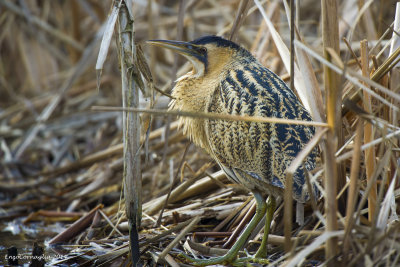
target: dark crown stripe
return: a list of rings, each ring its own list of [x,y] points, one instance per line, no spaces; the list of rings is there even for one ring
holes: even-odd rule
[[[237,44],[233,42],[216,35],[212,35],[208,36],[204,36],[190,42],[193,44],[199,45],[214,44],[220,47],[228,47],[236,50],[241,53],[247,57],[249,57],[253,60],[255,59],[254,58],[251,54],[251,53]]]

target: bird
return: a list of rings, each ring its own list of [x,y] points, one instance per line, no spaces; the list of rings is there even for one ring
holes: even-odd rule
[[[148,40],[148,44],[169,49],[185,57],[192,65],[192,70],[177,79],[171,93],[173,97],[169,104],[169,110],[213,113],[233,115],[270,117],[306,121],[312,121],[312,117],[294,93],[279,76],[261,64],[248,50],[234,42],[215,35],[208,35],[189,42],[168,40]],[[197,145],[204,149],[218,164],[230,180],[242,185],[251,191],[256,201],[256,213],[226,255],[207,259],[194,259],[184,256],[197,265],[227,264],[234,262],[240,249],[245,245],[245,241],[266,213],[266,220],[262,242],[253,258],[265,258],[267,254],[267,239],[277,199],[284,194],[286,170],[293,160],[311,139],[316,131],[312,125],[302,125],[223,120],[180,116],[179,121],[185,135]],[[306,157],[302,166],[297,169],[293,177],[293,198],[302,203],[308,201],[313,193],[309,192],[306,181],[307,172],[315,169],[317,153],[314,148]],[[312,186],[312,191],[317,190]]]

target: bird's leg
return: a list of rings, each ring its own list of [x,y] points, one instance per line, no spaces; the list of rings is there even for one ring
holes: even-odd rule
[[[276,205],[276,201],[274,196],[270,195],[267,200],[267,204],[266,217],[264,232],[262,240],[262,242],[254,257],[257,258],[265,258],[267,255],[267,242],[271,224]]]
[[[238,252],[242,248],[246,241],[248,237],[263,217],[265,214],[267,207],[265,200],[260,193],[254,193],[255,198],[257,207],[256,208],[256,213],[243,232],[239,237],[231,248],[226,255],[219,257],[212,258],[208,259],[195,259],[191,258],[186,255],[182,254],[182,256],[195,265],[203,266],[216,264],[229,263],[233,262],[236,258]]]
[[[269,261],[266,259],[267,253],[267,242],[270,229],[270,227],[275,209],[276,203],[275,196],[274,198],[271,194],[267,200],[266,204],[267,208],[266,209],[266,218],[264,232],[261,245],[260,246],[256,253],[252,256],[247,257],[238,259],[235,263],[234,265],[237,266],[248,266],[248,262],[256,263],[264,265],[269,265]]]

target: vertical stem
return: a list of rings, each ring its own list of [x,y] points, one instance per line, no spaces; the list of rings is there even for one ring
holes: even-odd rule
[[[366,172],[367,182],[370,183],[375,169],[375,152],[374,147],[370,147],[365,150],[365,158]],[[366,39],[360,42],[362,72],[363,76],[370,78],[369,77],[368,43]],[[368,196],[368,217],[369,221],[372,221],[374,216],[376,202],[377,192],[377,186],[373,185],[370,192]],[[364,127],[364,143],[370,143],[373,139],[373,128],[370,123],[366,123]],[[371,96],[364,91],[363,94],[363,102],[364,108],[368,113],[372,113]],[[364,85],[368,86],[365,82]]]
[[[286,173],[286,185],[284,199],[284,229],[285,243],[284,245],[286,253],[290,252],[292,247],[291,237],[292,225],[293,201],[292,197],[293,187],[293,173]],[[294,37],[294,33],[295,9],[294,0],[290,0],[290,78],[291,76],[290,83],[290,87],[294,92]]]
[[[396,2],[396,9],[394,23],[393,27],[394,31],[391,39],[391,43],[389,55],[392,56],[395,52],[400,46],[400,38],[397,33],[400,31],[400,2]],[[390,70],[390,79],[389,83],[391,90],[396,90],[400,82],[400,63],[398,63]],[[392,110],[390,113],[390,122],[397,127],[399,123],[399,112]],[[394,177],[394,174],[397,167],[396,165],[392,163],[392,169],[390,177]],[[393,105],[399,107],[400,103],[399,101],[393,99]],[[389,178],[387,186],[389,187],[392,179],[393,178]],[[394,143],[398,146],[399,143],[397,139]]]
[[[71,18],[71,21],[72,35],[74,39],[78,41],[81,40],[81,36],[80,25],[79,20],[80,22],[80,8],[79,4],[76,0],[72,0],[73,1],[70,1],[71,8],[70,6],[72,20]],[[78,61],[81,56],[81,51],[76,50],[73,46],[68,46],[67,49],[69,50],[69,54],[71,58],[71,61],[75,63]]]
[[[290,78],[291,76],[290,83],[290,87],[294,93],[295,89],[294,84],[294,74],[295,76],[294,69],[294,64],[295,66],[294,57],[294,52],[295,54],[294,45],[294,40],[295,36],[294,33],[295,23],[294,25],[295,17],[295,9],[294,0],[290,0]]]
[[[337,147],[337,142],[335,142],[335,136],[333,131],[328,131],[325,142],[323,144],[323,148],[325,164],[324,169],[325,169],[324,186],[326,194],[325,205],[325,211],[327,223],[326,227],[326,231],[335,231],[338,229],[336,213],[337,211],[337,203],[336,199],[337,189],[336,184],[337,172],[337,168],[335,154]],[[337,247],[337,238],[333,237],[328,240],[325,248],[326,258],[328,259],[336,255]],[[332,262],[329,266],[335,266]]]
[[[371,12],[371,8],[368,8],[364,13],[362,16],[362,22],[364,27],[365,33],[363,33],[365,37],[366,38],[370,40],[374,40],[378,39],[378,35],[375,26],[375,21],[373,16]],[[366,1],[364,0],[358,0],[358,5],[360,10],[364,5]]]
[[[345,234],[343,244],[344,260],[347,261],[347,257],[350,247],[350,234],[353,227],[354,217],[354,211],[357,198],[358,186],[359,177],[360,161],[361,150],[363,127],[363,121],[360,117],[357,126],[356,134],[354,142],[354,149],[353,156],[351,164],[350,177],[350,183],[348,191],[348,195],[346,211],[346,217]]]
[[[292,196],[293,186],[293,173],[286,172],[286,184],[284,198],[284,232],[285,242],[284,244],[285,252],[288,253],[290,252],[292,248],[291,235],[292,230],[293,202]]]
[[[338,229],[336,213],[337,213],[337,203],[336,199],[338,178],[338,165],[336,164],[335,155],[338,143],[341,137],[341,96],[340,77],[334,72],[326,66],[324,66],[324,82],[326,94],[326,104],[327,122],[329,126],[329,130],[327,133],[327,138],[323,145],[324,158],[325,162],[325,173],[324,186],[326,194],[325,205],[325,210],[327,223],[326,228],[327,231],[334,231]],[[339,55],[339,48],[337,4],[337,0],[321,0],[322,18],[323,45],[325,58],[330,61],[330,56],[327,50],[328,47],[333,49]],[[337,238],[329,238],[327,242],[325,251],[327,259],[335,257],[337,252]],[[329,266],[335,266],[335,260],[329,262]]]
[[[177,40],[182,40],[183,36],[184,19],[185,11],[185,7],[187,3],[187,1],[185,0],[180,0],[179,3],[179,8],[177,26]],[[173,88],[175,84],[176,77],[177,75],[178,65],[180,58],[178,55],[174,55],[174,63],[172,69],[172,75],[171,80],[173,81],[172,84],[171,88]]]
[[[141,174],[139,149],[140,147],[140,122],[138,113],[124,112],[123,117],[124,166],[124,191],[126,210],[126,215],[128,219],[130,238],[130,248],[134,267],[138,264],[140,255],[138,237],[138,230],[141,220]],[[123,2],[120,9],[119,16],[119,49],[122,84],[122,89],[123,107],[130,107],[137,108],[139,104],[139,95],[138,88],[135,84],[133,77],[133,68],[136,68],[133,64],[136,51],[135,45],[133,41],[134,34],[133,29],[133,21],[130,17],[125,3]]]
[[[147,8],[148,24],[148,39],[150,39],[150,40],[155,38],[155,34],[154,19],[157,18],[158,13],[156,15],[154,11],[153,13],[153,1],[155,0],[149,0],[147,4]],[[148,46],[150,59],[150,67],[151,73],[156,73],[156,58],[155,47],[153,46]],[[157,84],[157,75],[154,75],[153,78],[154,84]]]
[[[236,42],[237,36],[238,31],[246,17],[248,10],[250,6],[249,3],[251,2],[248,0],[241,0],[240,3],[236,17],[232,27],[230,35],[229,40]]]

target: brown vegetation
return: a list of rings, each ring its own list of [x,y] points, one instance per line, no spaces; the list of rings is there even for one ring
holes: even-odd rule
[[[166,116],[145,111],[166,110],[173,81],[190,69],[190,63],[165,50],[145,46],[144,41],[150,39],[192,40],[203,35],[214,34],[229,37],[249,50],[266,66],[290,83],[291,72],[295,90],[316,121],[322,122],[309,149],[315,144],[321,148],[321,160],[311,178],[318,180],[322,194],[319,200],[304,207],[304,224],[300,208],[286,200],[286,207],[294,210],[284,215],[284,201],[280,202],[275,213],[269,244],[269,261],[277,266],[314,265],[339,263],[347,266],[400,265],[400,224],[397,216],[400,201],[399,164],[399,92],[400,70],[397,64],[399,57],[400,6],[395,22],[396,1],[358,1],[312,0],[297,1],[295,26],[294,59],[290,59],[290,9],[283,1],[204,0],[200,1],[134,1],[132,6],[136,47],[145,56],[134,60],[132,67],[142,90],[139,100],[140,115],[140,149],[142,188],[138,188],[143,202],[142,211],[133,209],[138,218],[142,217],[139,233],[139,240],[142,263],[185,264],[177,255],[182,252],[199,257],[224,253],[232,243],[229,237],[252,217],[255,202],[245,188],[230,184],[218,167],[205,152],[191,144],[177,127],[176,114]],[[129,238],[123,193],[124,155],[122,111],[118,108],[113,111],[92,110],[94,106],[122,107],[120,70],[124,71],[119,33],[121,21],[117,19],[115,27],[103,28],[114,11],[120,16],[119,1],[72,0],[68,1],[23,1],[0,0],[0,200],[2,228],[13,223],[20,224],[25,234],[28,226],[40,229],[40,233],[22,240],[32,247],[32,240],[62,242],[76,245],[61,258],[52,262],[118,264],[130,261],[128,244]],[[105,30],[109,34],[115,31],[108,49],[100,57],[98,52]],[[250,253],[257,249],[261,234],[255,231],[246,248]],[[15,239],[6,240],[0,235],[0,245],[6,248],[17,245]],[[64,231],[53,231],[57,222],[63,223]],[[106,61],[97,64],[103,71],[95,71],[96,59]],[[200,116],[205,114],[184,114]]]

